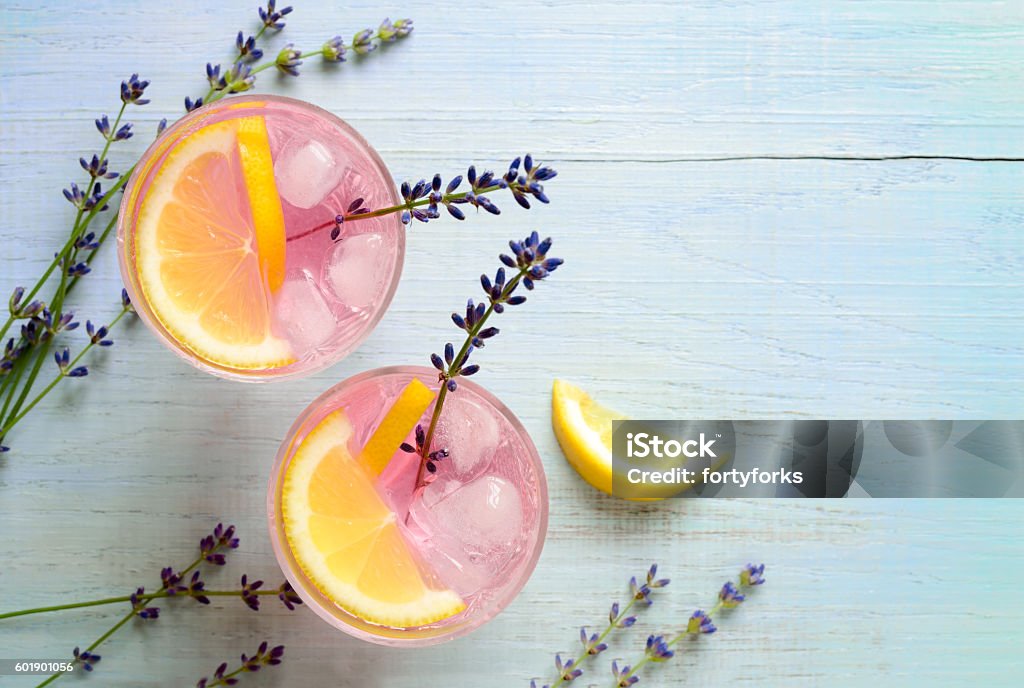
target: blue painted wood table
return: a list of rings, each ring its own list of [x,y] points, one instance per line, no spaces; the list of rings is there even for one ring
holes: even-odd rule
[[[549,390],[556,375],[577,382],[614,407],[639,417],[1020,417],[1024,376],[1024,2],[942,2],[496,2],[459,7],[415,0],[393,7],[362,1],[339,4],[300,2],[271,49],[292,40],[304,48],[398,14],[416,19],[415,35],[369,59],[327,68],[310,59],[298,80],[262,73],[257,88],[314,101],[348,120],[372,142],[399,179],[458,172],[470,162],[498,167],[526,150],[558,168],[550,206],[460,224],[446,220],[411,228],[404,278],[389,312],[358,353],[311,379],[264,386],[235,385],[192,371],[137,324],[117,334],[117,345],[93,359],[91,376],[62,385],[9,439],[15,450],[0,460],[0,611],[127,592],[190,555],[199,536],[220,519],[238,524],[243,544],[210,585],[227,586],[238,571],[278,581],[264,522],[264,485],[275,449],[297,412],[326,386],[380,364],[419,363],[451,335],[446,314],[468,296],[507,238],[535,229],[552,234],[567,266],[524,310],[509,316],[479,378],[522,418],[544,457],[551,489],[551,531],[536,573],[509,609],[474,635],[432,649],[400,652],[351,641],[303,610],[291,614],[275,603],[256,615],[239,604],[169,605],[158,621],[123,630],[104,646],[95,676],[63,679],[68,685],[185,686],[266,638],[287,645],[286,663],[245,681],[254,686],[528,685],[530,676],[553,676],[552,654],[574,651],[579,625],[598,625],[628,578],[655,560],[674,581],[661,599],[580,681],[609,686],[608,659],[638,657],[647,633],[677,625],[746,560],[767,561],[769,582],[704,645],[643,675],[648,685],[853,686],[1010,686],[1024,674],[1024,599],[1020,501],[685,501],[637,506],[591,491],[564,462],[550,428]],[[229,59],[235,30],[255,25],[251,2],[72,2],[9,0],[0,3],[0,248],[0,289],[34,280],[63,240],[72,215],[59,190],[82,175],[76,159],[97,149],[93,119],[116,105],[118,82],[134,70],[151,80],[152,105],[130,112],[139,136],[115,149],[115,168],[140,153],[160,117],[178,117],[183,97],[204,91],[203,63]],[[107,629],[112,611],[97,609],[0,622],[0,656],[62,657]],[[106,246],[73,300],[82,317],[103,320],[115,311],[120,280],[113,249]],[[6,676],[0,686],[34,685],[35,678]]]

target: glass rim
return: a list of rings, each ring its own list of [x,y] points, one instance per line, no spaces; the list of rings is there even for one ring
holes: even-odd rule
[[[274,556],[286,578],[303,601],[314,613],[334,628],[358,639],[391,647],[421,647],[439,644],[467,635],[495,618],[517,597],[533,574],[544,547],[548,528],[549,508],[547,481],[541,457],[525,427],[515,414],[500,400],[480,385],[464,379],[459,379],[459,388],[464,386],[493,408],[508,421],[527,449],[524,459],[531,462],[537,481],[538,515],[537,534],[531,550],[524,558],[526,563],[506,588],[481,611],[459,625],[405,629],[389,628],[370,623],[344,610],[323,593],[304,574],[292,555],[279,516],[283,473],[292,454],[294,440],[330,398],[346,387],[379,377],[411,375],[431,379],[437,378],[437,369],[412,365],[396,365],[371,369],[346,378],[321,394],[306,407],[293,422],[279,448],[268,480],[266,504],[269,533]]]
[[[152,142],[139,159],[123,189],[117,220],[117,254],[122,281],[137,315],[164,346],[186,362],[204,372],[228,380],[256,383],[274,382],[306,377],[335,365],[356,350],[376,328],[393,300],[404,269],[406,235],[404,230],[398,233],[395,266],[388,287],[378,307],[361,325],[362,330],[348,346],[331,351],[314,364],[296,369],[249,369],[226,366],[205,359],[188,348],[165,327],[152,309],[136,279],[135,260],[128,255],[134,253],[135,221],[142,198],[134,198],[139,184],[145,183],[154,171],[147,166],[153,157],[158,158],[177,143],[173,138],[202,129],[202,122],[225,107],[254,102],[272,102],[295,106],[311,112],[328,121],[349,137],[364,151],[387,186],[387,192],[393,206],[401,202],[393,177],[376,149],[350,124],[333,113],[310,102],[285,96],[266,94],[246,94],[227,97],[214,103],[197,108],[172,124]]]

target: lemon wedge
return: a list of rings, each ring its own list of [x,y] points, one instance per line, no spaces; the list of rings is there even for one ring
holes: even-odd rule
[[[359,460],[374,477],[381,474],[398,449],[400,444],[407,437],[432,401],[436,394],[418,379],[413,378],[388,411],[360,453]]]
[[[597,403],[583,390],[563,380],[556,379],[553,384],[552,403],[552,424],[555,435],[568,461],[584,480],[597,489],[613,495],[612,434],[612,420],[625,419],[624,415]]]
[[[325,417],[304,439],[292,458],[284,476],[281,508],[285,534],[296,561],[310,580],[327,596],[344,609],[369,622],[391,627],[404,628],[426,625],[457,614],[466,608],[464,601],[452,590],[438,589],[429,584],[414,553],[404,539],[396,522],[396,517],[379,496],[370,474],[349,452],[348,445],[354,431],[344,412],[339,410]]]
[[[253,221],[261,270],[272,292],[277,291],[283,283],[285,272],[286,234],[282,207],[274,176],[274,168],[265,119],[259,115],[238,118],[238,148]]]
[[[213,123],[188,135],[169,152],[145,192],[137,218],[135,233],[136,262],[140,285],[156,318],[184,347],[207,361],[234,369],[267,369],[285,366],[295,360],[288,342],[271,332],[271,289],[283,279],[285,259],[285,231],[270,161],[264,118],[255,116]]]

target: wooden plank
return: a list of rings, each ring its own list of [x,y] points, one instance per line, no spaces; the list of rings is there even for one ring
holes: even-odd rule
[[[370,367],[422,361],[453,335],[446,313],[464,300],[507,239],[535,228],[553,235],[567,266],[520,311],[503,316],[502,335],[482,353],[480,381],[519,413],[544,456],[551,492],[551,534],[535,576],[509,609],[474,635],[437,648],[399,653],[349,640],[304,611],[292,614],[273,603],[257,615],[239,604],[167,609],[158,622],[114,637],[94,678],[104,685],[184,686],[265,638],[288,645],[286,664],[253,679],[253,685],[417,686],[424,682],[516,686],[551,673],[553,652],[573,652],[578,625],[599,623],[628,578],[656,559],[674,584],[609,657],[636,658],[647,633],[677,625],[747,559],[767,561],[770,582],[702,648],[644,676],[647,685],[672,685],[695,672],[709,684],[791,686],[1008,685],[1021,673],[1023,594],[1005,578],[1024,564],[1024,548],[1012,528],[1022,509],[1013,501],[716,501],[631,505],[593,493],[564,463],[549,427],[549,389],[555,375],[575,380],[624,412],[703,416],[1016,417],[1024,373],[1021,163],[951,160],[705,160],[718,157],[901,156],[1024,157],[1024,3],[747,3],[498,2],[466,12],[415,0],[398,9],[417,20],[414,39],[361,62],[327,69],[311,63],[298,81],[263,74],[260,86],[317,102],[348,119],[376,145],[398,178],[457,173],[469,161],[498,164],[527,149],[559,168],[550,206],[524,213],[507,201],[502,217],[413,227],[402,285],[388,314],[360,350],[331,370],[303,380],[264,386],[231,385],[188,369],[136,323],[93,363],[93,376],[65,384],[11,439],[16,451],[0,461],[0,610],[152,587],[161,566],[187,561],[198,538],[219,518],[239,524],[244,545],[210,581],[226,588],[241,571],[278,582],[264,526],[264,480],[278,442],[302,407],[330,384]],[[0,176],[8,198],[0,207],[0,290],[29,280],[47,263],[71,216],[58,191],[80,172],[74,158],[97,145],[91,119],[117,105],[117,82],[134,69],[153,81],[153,104],[131,112],[139,134],[113,154],[119,165],[141,152],[160,117],[180,112],[181,97],[201,91],[203,62],[229,49],[232,29],[254,18],[250,2],[121,3],[90,3],[4,3],[0,48]],[[106,612],[84,611],[0,624],[4,656],[60,656],[107,628]],[[385,8],[362,0],[337,6],[300,4],[275,46],[292,39],[303,46],[377,22]],[[120,279],[110,246],[74,299],[84,317],[102,319],[115,311]],[[603,661],[585,678],[602,686],[610,676]],[[5,687],[37,683],[4,677]]]

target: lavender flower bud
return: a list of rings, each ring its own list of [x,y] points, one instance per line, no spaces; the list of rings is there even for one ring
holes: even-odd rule
[[[101,134],[104,138],[108,138],[110,134],[110,123],[107,115],[103,115],[94,121],[97,129]]]
[[[193,574],[187,589],[188,594],[199,603],[206,605],[210,604],[210,599],[203,594],[205,587],[204,582],[200,580],[200,571],[195,571]]]
[[[725,583],[719,593],[719,598],[722,607],[729,609],[737,607],[745,600],[745,596],[739,592],[733,583],[730,581]]]
[[[236,38],[236,47],[238,51],[240,60],[250,63],[257,61],[263,56],[263,51],[256,47],[256,40],[254,36],[245,37],[243,32],[239,31]]]
[[[576,661],[573,659],[568,659],[563,663],[560,655],[556,654],[555,661],[556,669],[563,682],[571,682],[583,674],[582,670],[576,667]]]
[[[294,10],[290,6],[282,8],[279,12],[275,9],[276,5],[276,0],[269,0],[265,11],[262,7],[257,10],[261,21],[267,28],[272,28],[278,30],[282,29],[286,25],[280,20],[285,16]]]
[[[648,636],[646,645],[645,654],[652,662],[664,662],[674,656],[674,652],[670,650],[665,640],[664,636]]]
[[[206,74],[208,82],[212,88],[219,90],[221,82],[221,64],[213,65],[207,62],[206,67]]]
[[[263,586],[263,581],[259,580],[248,582],[247,575],[243,574],[241,581],[241,597],[247,606],[254,611],[258,611],[260,604],[259,596],[255,592]]]
[[[634,576],[630,581],[630,589],[633,599],[649,607],[652,603],[649,597],[651,590],[649,586],[645,584],[642,585],[638,584],[636,579]]]
[[[620,669],[617,663],[617,660],[613,660],[611,671],[616,680],[616,686],[619,688],[628,688],[639,681],[639,677],[631,674],[631,665],[625,665]]]
[[[670,580],[665,578],[661,579],[657,579],[657,563],[652,564],[647,574],[647,584],[653,589],[665,587],[669,584]],[[560,259],[552,259],[556,261]]]
[[[156,620],[159,616],[159,608],[155,607],[149,607],[145,606],[147,601],[143,599],[144,591],[144,587],[139,587],[136,591],[130,595],[130,602],[134,613],[142,619],[151,619]]]
[[[80,665],[84,671],[90,672],[93,671],[94,665],[101,660],[101,656],[87,651],[80,651],[79,647],[75,647],[73,651],[74,662]]]
[[[377,34],[382,42],[394,42],[397,38],[397,31],[394,26],[388,18],[385,18],[381,23],[378,28]]]
[[[148,99],[142,99],[145,89],[149,85],[149,81],[140,80],[138,74],[134,73],[126,81],[121,82],[121,99],[126,104],[144,105],[150,102]]]
[[[278,599],[290,610],[294,610],[295,606],[303,604],[302,600],[294,590],[289,582],[285,581],[278,589]]]
[[[227,89],[229,93],[237,93],[247,91],[254,85],[255,78],[251,73],[251,69],[249,65],[242,62],[235,62],[232,66],[230,70],[220,77],[217,88],[219,90]]]
[[[740,572],[740,585],[749,587],[763,584],[765,581],[763,574],[765,567],[763,563],[759,565],[755,565],[748,563],[744,569]]]
[[[366,55],[376,50],[377,45],[374,41],[374,32],[370,29],[364,29],[354,35],[353,39],[352,48],[358,55]]]
[[[396,20],[393,25],[396,34],[398,38],[406,38],[413,30],[413,20],[408,18]]]
[[[105,326],[97,328],[87,319],[86,326],[86,330],[92,344],[103,346],[109,346],[113,344],[113,341],[105,339],[109,329]]]
[[[278,69],[283,73],[292,76],[299,76],[298,67],[302,64],[301,55],[301,51],[295,48],[294,45],[289,43],[278,53],[275,63]]]
[[[711,618],[702,610],[696,610],[690,618],[687,626],[686,633],[691,634],[709,634],[713,633],[717,630],[713,623]]]
[[[346,47],[343,39],[339,36],[334,36],[324,43],[321,49],[322,55],[325,60],[333,62],[346,62]]]

